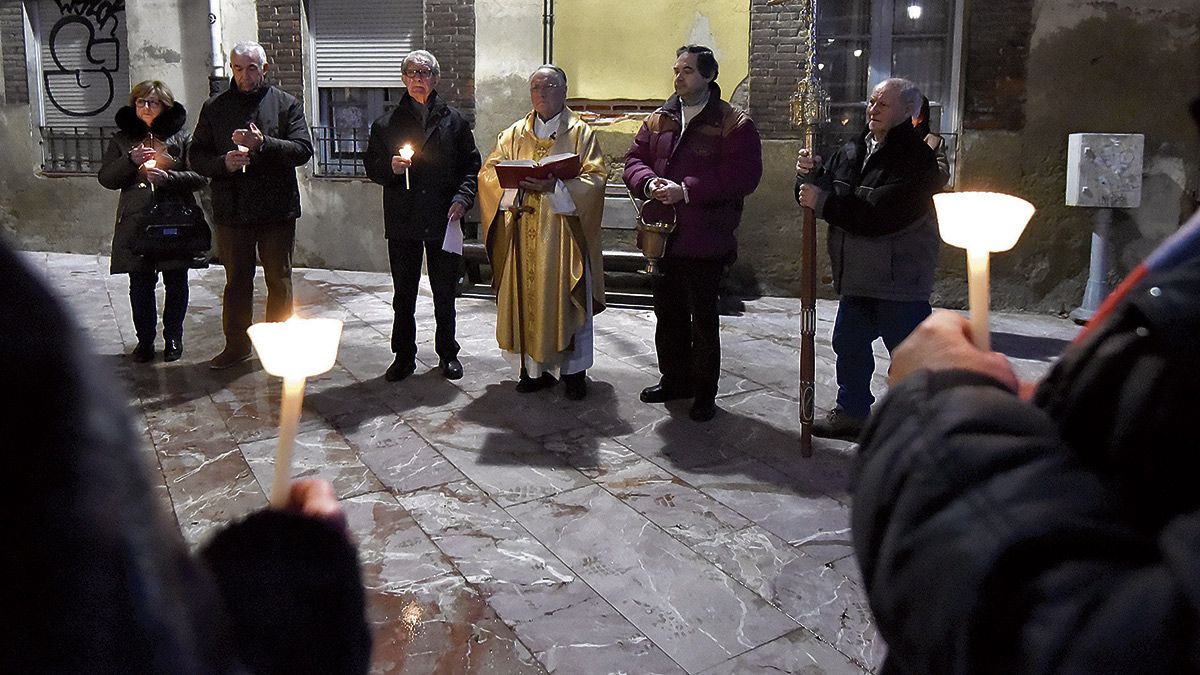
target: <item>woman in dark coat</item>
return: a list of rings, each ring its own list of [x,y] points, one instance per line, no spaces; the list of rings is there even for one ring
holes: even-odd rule
[[[153,80],[137,83],[130,93],[130,105],[120,109],[114,117],[119,130],[108,145],[97,180],[108,189],[121,190],[112,245],[111,274],[128,273],[130,278],[130,302],[138,344],[131,356],[140,363],[153,360],[157,325],[156,287],[161,270],[166,293],[163,315],[164,361],[174,361],[182,356],[183,321],[188,302],[187,272],[192,259],[151,259],[133,252],[130,245],[141,224],[143,214],[152,201],[173,201],[195,206],[194,191],[206,185],[206,178],[188,169],[186,157],[191,136],[185,129],[186,111],[163,82]]]

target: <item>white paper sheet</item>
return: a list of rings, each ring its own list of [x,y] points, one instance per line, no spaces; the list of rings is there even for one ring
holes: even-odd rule
[[[448,221],[446,232],[442,245],[442,250],[462,256],[464,235],[462,231],[460,219],[453,219]]]

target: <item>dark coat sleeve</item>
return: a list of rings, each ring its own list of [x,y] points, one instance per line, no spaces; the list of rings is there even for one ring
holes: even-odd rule
[[[313,157],[313,148],[309,129],[303,113],[303,105],[299,100],[289,97],[290,101],[281,115],[280,126],[280,137],[264,136],[263,144],[258,148],[257,153],[262,159],[289,167],[298,167],[307,163]]]
[[[873,417],[864,434],[852,516],[854,545],[893,673],[1030,673],[1095,672],[1098,663],[1108,672],[1192,672],[1197,664],[1197,608],[1200,577],[1200,516],[1187,513],[1158,533],[1145,534],[1129,524],[1114,487],[1065,446],[1052,419],[985,376],[960,371],[915,373],[893,390]]]
[[[461,203],[467,210],[473,205],[477,194],[478,186],[478,177],[482,164],[482,160],[469,125],[463,120],[461,124],[456,139],[455,155],[459,163],[463,178],[452,200]]]
[[[372,124],[364,157],[364,166],[368,177],[371,181],[384,186],[395,184],[402,177],[392,172],[391,161],[394,154],[394,150],[391,145],[386,123],[389,115],[376,121]]]
[[[214,114],[211,109],[211,100],[203,105],[197,119],[197,124],[192,136],[187,157],[188,165],[195,171],[204,176],[211,178],[226,177],[229,173],[224,164],[224,152],[219,151],[214,132]]]
[[[192,143],[192,135],[181,133],[177,141],[181,145],[180,161],[173,169],[166,171],[168,175],[164,186],[178,193],[193,192],[207,186],[208,179],[189,167],[189,150]]]
[[[115,136],[107,146],[102,159],[102,165],[97,175],[98,181],[103,187],[112,190],[121,190],[134,184],[138,179],[138,168],[131,162],[127,153],[128,149],[124,147]]]

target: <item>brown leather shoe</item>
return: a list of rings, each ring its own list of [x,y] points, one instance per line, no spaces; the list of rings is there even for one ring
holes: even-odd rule
[[[851,415],[840,407],[836,407],[823,417],[815,420],[812,429],[812,433],[815,437],[855,441],[865,426],[866,418],[858,418]]]

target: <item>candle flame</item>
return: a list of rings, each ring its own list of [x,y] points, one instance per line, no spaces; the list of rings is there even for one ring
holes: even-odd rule
[[[399,149],[398,153],[403,159],[408,160],[412,158],[414,154],[414,150],[410,144],[406,144]]]

